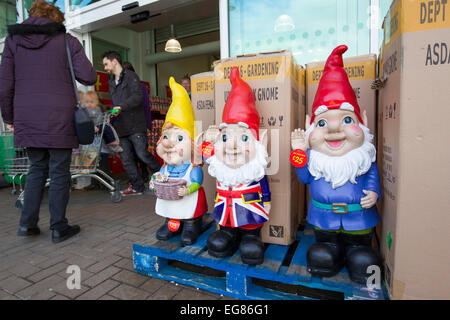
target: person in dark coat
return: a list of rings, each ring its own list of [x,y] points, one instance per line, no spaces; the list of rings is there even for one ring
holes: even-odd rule
[[[24,204],[19,225],[18,236],[36,235],[40,233],[38,226],[40,204],[47,178],[50,177],[49,199],[50,225],[53,243],[63,241],[79,232],[81,228],[76,225],[70,226],[65,216],[69,197],[70,185],[70,167],[72,148],[79,147],[74,125],[74,115],[76,100],[65,45],[65,36],[68,37],[76,80],[85,85],[93,85],[97,78],[96,72],[85,54],[81,43],[65,31],[63,13],[52,4],[40,0],[34,2],[29,10],[30,18],[19,24],[7,26],[9,35],[6,39],[0,67],[0,104],[3,121],[14,134],[14,146],[26,148],[30,163],[25,189]]]
[[[125,196],[132,195],[142,195],[145,189],[144,181],[137,168],[134,153],[141,160],[148,165],[152,172],[158,172],[161,166],[157,160],[148,152],[148,145],[146,133],[146,121],[144,109],[142,108],[143,96],[142,89],[140,80],[136,73],[123,67],[121,55],[117,52],[113,51],[109,51],[102,54],[102,59],[105,71],[111,75],[109,79],[109,91],[111,95],[113,109],[118,110],[113,125],[120,139],[120,146],[124,149],[120,154],[120,158],[130,180],[131,184],[128,189],[120,192]]]
[[[143,97],[142,106],[144,110],[146,122],[147,132],[147,137],[151,133],[152,127],[152,123],[151,110],[149,94],[145,83],[141,80],[141,85]],[[149,174],[147,169],[148,165],[144,162],[135,154],[135,157],[140,168],[142,178],[145,183],[149,180]],[[133,66],[130,62],[126,61],[127,62],[123,62],[123,68],[136,72]]]

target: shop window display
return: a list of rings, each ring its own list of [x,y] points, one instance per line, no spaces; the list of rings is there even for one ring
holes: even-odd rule
[[[7,25],[13,24],[16,23],[17,18],[16,1],[14,0],[0,0],[0,39],[7,36]]]
[[[328,53],[336,46],[341,43],[349,43],[349,48],[348,56],[355,56],[370,53],[370,28],[371,0],[326,0],[318,1],[296,0],[280,0],[275,7],[272,1],[266,0],[229,0],[229,40],[230,56],[287,49],[292,52],[298,64],[303,64],[314,61],[326,60]]]
[[[99,0],[70,0],[70,10],[73,10],[81,8],[89,5],[101,1]]]

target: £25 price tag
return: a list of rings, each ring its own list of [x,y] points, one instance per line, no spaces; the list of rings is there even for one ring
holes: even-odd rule
[[[204,142],[203,144],[202,142],[201,151],[202,157],[207,158],[205,159],[212,157],[214,154],[214,146],[212,143],[208,142]]]
[[[300,149],[295,149],[297,150],[293,150],[290,155],[290,161],[293,166],[299,168],[305,166],[307,163],[308,158],[306,152]]]

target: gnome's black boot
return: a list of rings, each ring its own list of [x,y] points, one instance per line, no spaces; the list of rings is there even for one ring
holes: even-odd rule
[[[315,229],[316,242],[309,247],[307,253],[307,269],[313,276],[330,277],[335,275],[340,271],[344,264],[344,254],[340,239],[339,233]]]
[[[195,243],[198,237],[201,233],[202,227],[202,217],[194,218],[196,219],[183,220],[183,229],[180,237],[180,241],[183,246],[191,245]]]
[[[261,227],[254,229],[240,229],[241,239],[239,248],[241,255],[241,259],[243,263],[251,265],[255,265],[262,264],[264,260],[264,249],[265,251],[264,245],[260,238]]]
[[[162,226],[157,230],[156,234],[156,238],[159,240],[167,240],[181,233],[182,226],[182,222],[180,220],[180,225],[177,231],[171,231],[169,228],[169,221],[172,219],[166,218],[166,219]]]
[[[381,258],[378,252],[372,248],[372,243],[373,231],[368,234],[362,235],[346,234],[342,232],[342,240],[345,247],[345,263],[350,275],[351,280],[360,284],[366,284],[368,279],[372,274],[371,270],[368,274],[366,269],[370,266],[378,266],[381,270]]]
[[[209,237],[207,241],[208,253],[214,257],[221,258],[232,255],[236,251],[238,243],[238,228],[224,227],[221,226],[220,229],[212,233]]]

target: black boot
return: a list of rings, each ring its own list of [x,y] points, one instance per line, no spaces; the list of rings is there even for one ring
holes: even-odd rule
[[[80,228],[77,224],[72,226],[68,225],[65,229],[60,231],[54,230],[52,232],[52,242],[54,243],[58,243],[64,241],[77,234],[80,232]]]
[[[340,271],[344,264],[344,254],[339,235],[339,233],[320,230],[314,230],[316,238],[316,242],[309,247],[307,253],[307,269],[313,276],[330,277],[335,275]]]
[[[381,269],[381,258],[377,251],[372,248],[372,244],[373,230],[371,233],[363,235],[355,235],[342,233],[342,238],[345,249],[345,263],[352,281],[361,284],[366,284],[368,279],[373,273],[367,273],[367,268],[370,266],[377,266]]]
[[[40,230],[37,226],[35,227],[19,227],[17,234],[19,236],[31,236],[38,235],[40,234]]]
[[[157,230],[156,234],[156,238],[159,240],[167,240],[181,233],[182,228],[181,223],[182,223],[180,220],[180,225],[178,229],[175,231],[171,231],[168,226],[169,222],[172,219],[167,218],[166,219],[162,226]]]
[[[260,233],[261,227],[254,229],[240,229],[241,239],[239,248],[241,255],[241,259],[243,263],[250,265],[258,265],[263,263],[264,259],[264,254],[265,248],[263,243],[260,238]]]
[[[195,243],[198,237],[201,233],[202,227],[202,217],[198,217],[198,218],[186,220],[183,220],[183,229],[180,237],[180,241],[183,246],[191,245]]]
[[[209,237],[207,241],[208,252],[212,257],[222,258],[227,256],[231,256],[236,251],[238,243],[238,228],[224,227],[221,226],[220,229],[212,233]]]

